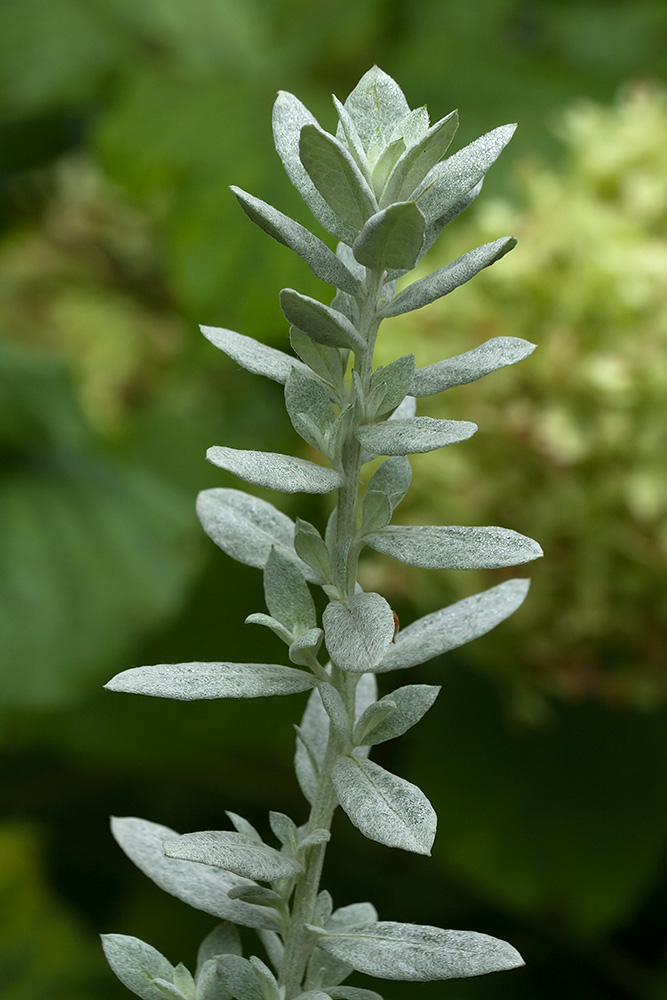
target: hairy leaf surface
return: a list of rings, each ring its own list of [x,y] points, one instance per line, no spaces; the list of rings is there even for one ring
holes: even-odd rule
[[[277,925],[277,919],[274,913],[266,909],[228,898],[227,891],[237,885],[252,885],[252,882],[230,873],[165,857],[162,846],[164,841],[179,836],[176,832],[165,826],[132,817],[111,819],[112,834],[120,847],[139,869],[161,888],[197,909],[242,926],[275,930]]]
[[[422,245],[425,227],[424,217],[412,201],[393,204],[371,216],[367,221],[352,247],[356,259],[365,266],[380,271],[392,268],[410,270],[416,265]]]
[[[342,144],[315,124],[307,124],[301,130],[299,142],[299,152],[302,163],[311,180],[330,208],[342,219],[356,230],[361,230],[366,220],[377,211],[377,202],[369,185],[352,156]]]
[[[437,818],[434,809],[424,794],[417,786],[387,771],[375,763],[355,756],[341,756],[334,765],[332,780],[341,806],[353,824],[368,838],[390,846],[421,854],[429,855],[435,837]]]
[[[423,717],[433,704],[441,689],[437,686],[419,684],[421,685],[409,685],[396,689],[378,701],[371,709],[380,710],[385,706],[392,706],[390,711],[383,718],[377,714],[378,722],[374,726],[370,709],[360,718],[355,729],[355,742],[367,742],[373,745],[401,736],[416,724]]]
[[[153,980],[160,979],[172,983],[174,967],[159,951],[135,937],[119,934],[103,934],[101,938],[105,955],[110,966],[120,981],[131,991],[144,1000],[164,1000],[165,994]]]
[[[373,474],[368,484],[367,492],[378,491],[384,493],[388,498],[394,510],[406,495],[410,485],[412,473],[409,461],[406,456],[397,456],[389,458],[380,465]]]
[[[358,133],[366,150],[379,138],[389,140],[397,123],[410,113],[410,108],[400,86],[387,74],[375,66],[364,74],[344,103],[345,108],[354,122]]]
[[[477,424],[467,421],[447,420],[424,417],[399,419],[364,425],[358,428],[357,437],[363,448],[371,454],[378,455],[404,456],[408,454],[425,453],[468,439],[478,430]]]
[[[316,493],[326,493],[341,486],[343,482],[342,476],[333,469],[323,467],[306,460],[278,453],[236,449],[223,446],[214,446],[207,450],[206,457],[213,464],[228,471],[253,484],[289,493],[299,492]]]
[[[467,643],[489,632],[508,617],[523,603],[530,585],[529,579],[514,579],[506,581],[475,595],[461,600],[445,608],[416,620],[398,633],[394,643],[390,647],[377,671],[381,672],[415,666]]]
[[[291,371],[295,369],[305,371],[305,366],[297,359],[279,350],[247,336],[222,328],[200,326],[201,332],[211,343],[244,368],[252,373],[262,375],[282,384],[286,382]]]
[[[277,550],[273,548],[264,569],[264,593],[270,614],[294,633],[297,628],[301,631],[315,628],[317,620],[313,600],[303,575],[293,562]]]
[[[359,927],[321,937],[317,944],[365,974],[393,980],[426,981],[468,977],[515,968],[524,964],[519,952],[506,942],[477,932],[439,929],[431,926],[381,921],[366,927]]]
[[[315,341],[330,347],[348,349],[352,347],[363,348],[364,343],[359,333],[347,317],[342,313],[313,298],[301,294],[292,289],[283,289],[280,293],[280,304],[286,319],[309,336]]]
[[[325,609],[322,619],[327,649],[333,661],[342,669],[361,673],[374,670],[381,662],[394,635],[394,619],[390,606],[384,598],[374,593],[355,594],[346,604],[336,601],[330,602]]]
[[[226,870],[240,876],[258,881],[269,881],[296,876],[303,870],[303,866],[292,858],[264,844],[258,844],[243,834],[235,831],[203,831],[184,835],[165,840],[163,847],[167,857],[206,865]]]
[[[214,662],[191,662],[176,664],[161,664],[132,668],[119,673],[105,685],[106,690],[187,701],[223,698],[250,698],[298,693],[310,689],[315,683],[313,676],[294,668],[273,664]]]
[[[441,526],[389,526],[365,537],[364,542],[377,551],[391,556],[407,564],[423,568],[440,569],[464,569],[497,568],[521,564],[540,557],[543,553],[537,542],[511,529],[495,527]]]
[[[315,276],[336,287],[353,295],[359,294],[360,288],[358,281],[350,272],[341,260],[317,237],[302,225],[263,201],[232,185],[231,189],[247,215],[262,229],[280,243],[297,253],[308,265]]]
[[[430,171],[444,156],[458,128],[458,113],[453,111],[433,125],[417,143],[407,148],[396,164],[387,182],[381,198],[381,206],[408,199]]]
[[[516,246],[516,239],[512,237],[504,237],[469,251],[431,274],[413,283],[397,295],[383,310],[383,317],[397,316],[423,307],[446,295],[472,278],[483,269],[493,264]]]
[[[487,374],[522,360],[533,352],[535,345],[521,338],[513,337],[496,337],[465,353],[440,361],[417,370],[414,374],[410,390],[411,394],[417,397],[430,396],[455,386],[471,383]]]

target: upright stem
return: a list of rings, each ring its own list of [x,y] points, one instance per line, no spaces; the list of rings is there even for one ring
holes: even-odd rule
[[[303,860],[304,870],[297,883],[291,909],[291,914],[279,980],[288,1000],[302,992],[303,979],[314,942],[312,934],[305,925],[312,924],[327,844],[323,843],[310,848]],[[361,448],[355,433],[365,416],[357,408],[348,434],[342,445],[341,456],[344,484],[338,491],[336,540],[341,543],[356,535],[361,465]],[[345,749],[342,739],[331,725],[328,742],[308,822],[308,833],[318,828],[329,831],[337,802],[332,777],[334,763]],[[361,301],[358,328],[368,348],[355,355],[355,370],[359,376],[364,392],[368,390],[372,369],[372,357],[379,324],[377,313],[378,296],[382,285],[382,274],[367,270],[366,289]],[[332,663],[331,681],[338,689],[352,718],[354,714],[354,705],[357,676],[349,676]],[[358,554],[350,552],[354,563],[347,575],[348,582],[347,598],[354,594]]]

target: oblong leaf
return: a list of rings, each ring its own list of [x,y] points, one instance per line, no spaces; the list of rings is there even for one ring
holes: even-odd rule
[[[395,643],[390,646],[378,671],[382,672],[415,666],[467,643],[489,632],[509,616],[523,603],[530,585],[529,579],[512,579],[501,583],[471,597],[465,598],[451,605],[417,620],[397,633]]]
[[[358,133],[366,150],[378,139],[389,140],[397,123],[410,113],[410,107],[399,85],[387,74],[377,66],[373,67],[365,73],[344,102],[344,106],[355,124]]]
[[[396,689],[376,703],[371,709],[381,710],[384,704],[392,704],[392,710],[384,717],[380,716],[376,726],[365,726],[365,715],[360,718],[356,728],[359,732],[358,742],[367,742],[373,745],[401,736],[419,721],[433,704],[441,689],[437,686],[420,684],[409,685]]]
[[[296,876],[303,871],[303,866],[294,859],[264,844],[258,844],[237,831],[203,831],[183,835],[167,840],[163,844],[165,855],[171,858],[198,863],[228,871],[240,876],[258,881],[272,881]]]
[[[336,601],[330,602],[325,609],[322,618],[325,636],[325,644],[333,662],[342,669],[360,673],[372,671],[381,663],[394,634],[394,622],[393,613],[387,601],[377,593],[362,593],[354,595],[346,604]]]
[[[359,927],[320,937],[318,946],[352,965],[356,970],[372,976],[394,980],[427,981],[470,977],[519,967],[524,964],[520,954],[507,942],[477,932],[446,930],[431,926],[382,921],[364,927]]]
[[[521,338],[508,336],[492,338],[475,348],[462,354],[435,363],[415,371],[410,390],[411,394],[417,397],[427,397],[456,386],[470,383],[494,371],[515,363],[530,355],[537,346]]]
[[[306,372],[306,366],[296,358],[247,336],[227,329],[204,326],[200,326],[201,332],[212,344],[241,366],[252,373],[262,375],[282,384],[285,383],[291,371],[295,369]]]
[[[312,676],[298,669],[275,664],[216,662],[190,662],[177,664],[160,664],[131,668],[118,674],[105,685],[106,690],[187,701],[223,698],[250,698],[297,693],[311,689],[316,682]]]
[[[398,456],[386,459],[373,474],[368,484],[367,491],[372,492],[374,491],[384,493],[388,498],[394,510],[405,496],[411,483],[411,469],[409,461],[406,456]]]
[[[331,209],[317,189],[302,164],[299,153],[300,132],[305,124],[318,124],[309,110],[291,93],[280,91],[273,107],[272,122],[275,146],[288,176],[295,187],[323,228],[340,240],[351,245],[357,234],[355,229],[345,222]]]
[[[264,571],[264,591],[268,608],[271,615],[288,628],[291,633],[299,632],[316,628],[316,613],[312,597],[302,574],[292,561],[274,548],[267,561]]]
[[[295,524],[290,518],[267,501],[233,488],[214,488],[199,492],[196,503],[196,511],[203,528],[210,539],[228,555],[246,565],[263,569],[273,547],[295,563],[307,580],[318,582],[319,578],[314,570],[298,557],[293,546]]]
[[[144,1000],[164,1000],[165,994],[153,980],[160,979],[171,983],[175,967],[156,949],[135,937],[119,934],[102,934],[101,939],[105,955],[110,966],[120,981],[132,992]]]
[[[469,280],[482,270],[500,259],[516,246],[516,237],[504,237],[469,251],[426,277],[414,282],[396,296],[381,312],[384,317],[397,316],[423,307],[444,296]]]
[[[359,283],[340,259],[317,237],[302,225],[263,201],[232,185],[231,189],[247,215],[265,232],[277,241],[295,252],[306,262],[316,277],[352,295],[358,295],[360,291]]]
[[[356,260],[365,266],[378,271],[394,268],[398,269],[411,270],[415,265],[419,257],[425,229],[425,219],[414,202],[402,202],[390,206],[371,216],[367,221],[352,247]]]
[[[344,482],[341,474],[332,469],[323,467],[309,461],[278,453],[236,449],[223,446],[215,446],[207,450],[206,457],[213,464],[228,471],[253,484],[289,493],[299,492],[316,493],[326,493],[341,486]]]
[[[458,128],[458,111],[453,111],[433,125],[417,143],[407,148],[398,161],[388,179],[380,203],[386,205],[407,199],[421,183],[429,172],[444,156]]]
[[[201,943],[198,950],[196,970],[198,974],[205,962],[210,960],[221,954],[242,954],[242,946],[238,929],[228,921],[224,921],[216,926]]]
[[[363,348],[365,344],[359,333],[345,315],[315,299],[301,294],[292,289],[283,289],[280,293],[280,305],[286,319],[317,342],[331,347],[349,349],[350,347]]]
[[[468,421],[445,420],[428,417],[413,417],[415,418],[397,419],[360,426],[357,431],[357,437],[363,448],[371,454],[378,455],[404,456],[409,454],[429,452],[470,438],[478,429],[477,425]]]
[[[237,900],[230,900],[227,895],[228,890],[239,885],[254,885],[251,881],[221,870],[216,870],[165,857],[162,845],[165,840],[179,836],[175,831],[165,826],[133,817],[112,818],[111,825],[113,836],[121,848],[137,867],[163,890],[197,909],[241,926],[276,930],[277,918],[272,911]]]
[[[540,557],[544,553],[537,542],[511,529],[495,527],[441,526],[389,526],[365,537],[364,542],[377,551],[391,556],[408,565],[434,569],[464,569],[497,568],[521,564]]]
[[[345,222],[356,230],[361,230],[366,220],[377,211],[377,202],[369,185],[352,156],[338,140],[324,131],[315,122],[304,126],[301,130],[299,142],[299,153],[302,164],[313,183],[329,207]]]
[[[450,213],[458,203],[482,181],[486,172],[500,154],[512,137],[516,129],[516,124],[509,124],[497,128],[487,133],[432,168],[413,195],[428,223],[435,222]]]
[[[437,817],[431,804],[422,791],[415,785],[385,770],[374,762],[354,756],[341,756],[336,762],[332,774],[332,779],[340,805],[353,824],[368,838],[386,845],[425,855],[429,855],[435,837]]]

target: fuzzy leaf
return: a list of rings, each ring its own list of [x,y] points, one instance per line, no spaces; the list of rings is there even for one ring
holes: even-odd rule
[[[226,809],[225,813],[230,820],[235,829],[240,833],[244,834],[247,838],[258,844],[263,844],[262,838],[253,825],[247,820],[238,814]]]
[[[252,885],[252,883],[231,873],[199,866],[165,857],[162,845],[165,840],[178,836],[176,832],[167,827],[132,817],[112,819],[111,823],[113,835],[120,847],[139,869],[161,888],[197,909],[242,926],[275,930],[277,925],[277,918],[273,912],[228,898],[227,891],[237,885]]]
[[[431,247],[447,225],[467,208],[478,196],[482,190],[483,180],[482,180],[463,196],[453,205],[432,221],[427,222],[422,249],[421,259]],[[397,272],[393,276],[400,277],[403,272]]]
[[[506,942],[477,932],[446,930],[431,926],[382,921],[365,927],[359,927],[324,936],[317,942],[319,946],[365,974],[393,980],[426,981],[468,977],[515,968],[524,964],[518,952]]]
[[[289,849],[290,853],[295,853],[298,847],[298,833],[296,825],[290,817],[283,813],[273,810],[269,812],[269,822],[272,831],[281,844]]]
[[[470,438],[478,429],[476,424],[468,421],[444,420],[424,416],[404,419],[397,419],[364,425],[358,428],[357,437],[363,448],[372,455],[386,455],[401,456],[417,453],[425,453]]]
[[[378,915],[374,906],[369,902],[362,902],[345,905],[336,909],[331,915],[324,926],[328,930],[336,930],[361,924],[364,925],[377,920]]]
[[[201,326],[200,329],[204,336],[216,347],[241,366],[252,373],[268,377],[281,384],[285,383],[291,371],[295,369],[304,371],[305,367],[299,360],[279,350],[254,339],[227,329]]]
[[[352,247],[356,259],[365,266],[377,271],[381,271],[392,268],[410,270],[414,267],[419,257],[425,229],[425,219],[414,202],[400,202],[381,210],[369,218]]]
[[[278,934],[272,931],[268,931],[263,929],[257,929],[257,933],[263,945],[270,960],[277,972],[281,970],[284,952],[284,946],[282,940]]]
[[[428,224],[447,216],[481,183],[487,170],[495,161],[512,137],[516,128],[515,124],[498,127],[479,138],[447,159],[435,165],[429,172],[413,196]]]
[[[361,535],[380,530],[389,524],[392,514],[392,507],[389,498],[382,492],[367,489],[362,506],[362,520],[360,530]]]
[[[397,123],[410,113],[410,108],[400,87],[392,78],[375,65],[364,74],[344,103],[344,107],[351,117],[366,151],[377,139],[388,141]]]
[[[319,691],[316,687],[311,693],[298,731],[295,756],[295,768],[300,787],[305,797],[311,804],[317,787],[317,776],[323,762],[329,735],[329,719],[322,703]],[[367,708],[377,700],[377,683],[373,673],[362,674],[357,685],[355,703],[355,717],[357,720]],[[364,751],[357,749],[355,754],[368,753],[368,748]]]
[[[320,224],[339,240],[351,244],[357,234],[354,228],[345,223],[329,206],[312,182],[301,161],[299,153],[300,133],[304,125],[317,123],[315,118],[295,96],[285,91],[280,91],[274,105],[272,119],[275,146],[289,178]]]
[[[309,666],[313,656],[317,656],[324,634],[322,629],[318,627],[309,629],[299,635],[290,645],[288,654],[291,661],[297,664],[302,665]]]
[[[376,745],[402,735],[419,722],[433,704],[441,690],[439,686],[427,685],[408,685],[395,690],[370,707],[359,720],[355,729],[354,742]],[[380,710],[386,705],[394,706],[383,718],[379,713],[375,716],[377,723],[373,725],[372,711]]]
[[[249,698],[291,694],[308,690],[316,682],[309,674],[294,668],[273,664],[214,662],[210,663],[191,662],[176,664],[159,664],[127,669],[118,674],[104,686],[111,691],[167,698],[183,701],[205,700],[221,698]]]
[[[118,934],[106,934],[101,936],[103,948],[109,965],[121,982],[132,992],[144,1000],[164,1000],[164,993],[153,980],[160,979],[172,983],[174,967],[163,955],[154,948],[135,937]]]
[[[285,399],[287,412],[297,433],[316,449],[326,455],[328,448],[328,440],[334,420],[334,415],[328,392],[319,380],[310,375],[295,371],[290,374],[285,387]]]
[[[252,964],[246,959],[236,955],[224,955],[217,958],[218,972],[219,976],[225,987],[235,1000],[265,1000],[257,973]]]
[[[341,738],[346,743],[351,743],[351,731],[350,722],[346,708],[340,693],[330,684],[325,683],[319,687],[319,691],[324,707],[331,722]]]
[[[487,633],[508,617],[522,604],[529,589],[530,580],[517,578],[503,582],[478,594],[461,600],[445,608],[416,620],[398,633],[394,643],[390,646],[378,671],[382,672],[415,666],[467,643]]]
[[[356,230],[361,230],[365,222],[377,209],[377,202],[369,185],[352,156],[342,144],[315,124],[307,124],[301,130],[299,144],[301,162],[316,188],[330,208],[345,222]]]
[[[257,885],[250,886],[238,886],[229,890],[228,895],[231,899],[241,899],[247,902],[262,906],[270,906],[280,910],[283,900],[281,896],[273,890]]]
[[[286,557],[276,549],[272,549],[264,570],[264,590],[267,606],[272,616],[285,625],[293,635],[296,630],[302,631],[316,627],[317,618],[312,597],[303,576],[292,560]]]
[[[354,596],[345,604],[335,601],[329,603],[324,611],[322,619],[325,636],[325,644],[333,662],[342,669],[361,673],[374,670],[382,660],[394,635],[394,622],[392,610],[386,600],[377,593],[361,593]]]
[[[232,185],[231,189],[249,218],[268,234],[280,243],[297,253],[308,265],[315,276],[328,283],[353,295],[358,295],[360,291],[359,283],[342,262],[322,241],[302,225],[280,212],[272,206]]]
[[[263,568],[273,547],[295,563],[309,582],[318,582],[319,578],[296,554],[293,543],[295,524],[290,518],[267,501],[235,489],[227,488],[215,488],[199,492],[196,506],[197,514],[204,530],[211,540],[228,555],[240,562],[254,567]]]
[[[223,921],[214,928],[202,942],[198,950],[196,972],[198,976],[204,963],[221,954],[242,954],[242,946],[239,933],[235,925],[227,921]]]
[[[496,337],[463,354],[437,362],[417,370],[414,375],[410,390],[411,394],[417,397],[430,396],[455,386],[471,383],[489,373],[520,361],[532,353],[536,345],[518,337]]]
[[[397,507],[408,491],[411,480],[411,469],[409,461],[405,456],[390,457],[378,467],[368,483],[367,492],[379,491],[383,493],[388,497],[393,509]]]
[[[433,125],[419,141],[406,150],[396,164],[387,182],[381,200],[381,206],[407,200],[422,182],[429,172],[444,156],[458,128],[458,113],[453,111]]]
[[[429,855],[435,837],[437,818],[432,806],[422,791],[411,783],[385,770],[374,762],[353,756],[341,756],[334,765],[332,779],[341,807],[355,826],[368,838],[386,845],[425,855]]]
[[[232,1000],[232,995],[223,980],[216,959],[210,959],[201,966],[197,977],[196,1000]]]
[[[398,407],[410,390],[414,375],[414,368],[415,362],[414,355],[406,355],[385,366],[381,366],[373,372],[371,379],[371,388],[367,420],[371,421],[382,415],[390,413]]]
[[[505,567],[525,563],[543,555],[542,549],[535,541],[512,530],[499,527],[438,526],[391,526],[365,537],[364,542],[377,551],[391,556],[408,565],[433,569],[472,569]]]
[[[364,342],[359,333],[345,315],[315,299],[301,294],[292,289],[283,289],[280,293],[280,304],[286,319],[317,342],[333,348],[364,348]]]
[[[371,179],[369,165],[361,139],[353,121],[345,107],[336,96],[332,95],[333,104],[339,119],[339,124],[336,131],[336,138],[341,144],[346,145],[363,175],[370,185]]]
[[[382,151],[374,165],[372,172],[371,185],[378,199],[383,191],[388,178],[394,166],[406,149],[406,144],[401,136],[391,141]]]
[[[303,866],[295,860],[264,844],[260,845],[236,831],[204,831],[181,835],[172,839],[166,839],[163,845],[165,856],[179,860],[198,863],[231,872],[236,875],[258,881],[272,881],[296,876],[303,870]]]
[[[300,558],[316,575],[318,580],[327,583],[332,581],[333,572],[329,550],[315,527],[307,521],[297,518],[296,527],[294,535],[294,547]]]
[[[213,464],[228,471],[253,484],[288,493],[300,492],[315,493],[325,493],[342,486],[343,477],[333,469],[323,467],[309,461],[283,454],[237,449],[221,446],[214,446],[207,450],[206,457]]]
[[[426,277],[414,282],[396,296],[381,312],[384,317],[397,316],[423,307],[446,295],[469,280],[482,270],[497,261],[516,246],[516,239],[512,237],[504,237],[469,251]]]
[[[292,645],[293,639],[292,632],[279,621],[272,616],[261,613],[254,613],[247,616],[244,623],[247,624],[256,624],[270,629],[284,642],[288,645]]]
[[[348,353],[346,349],[332,348],[320,343],[315,342],[306,334],[297,327],[292,326],[290,330],[290,341],[295,352],[314,373],[333,390],[334,398],[339,402],[345,398],[345,383],[344,379],[347,362]]]

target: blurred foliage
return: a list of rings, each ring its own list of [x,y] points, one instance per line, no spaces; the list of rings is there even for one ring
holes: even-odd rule
[[[295,446],[277,387],[237,371],[192,332],[198,322],[223,324],[285,347],[286,333],[276,293],[284,285],[321,297],[322,288],[297,259],[250,227],[227,189],[234,182],[308,222],[273,152],[268,116],[276,89],[294,90],[329,125],[330,91],[342,97],[373,61],[399,79],[410,99],[442,114],[461,106],[461,145],[505,120],[522,122],[513,143],[489,176],[483,198],[442,237],[441,261],[508,230],[521,237],[518,250],[458,293],[385,336],[400,353],[414,349],[421,365],[499,334],[523,335],[541,346],[523,365],[432,401],[434,413],[478,421],[481,430],[463,453],[417,459],[411,519],[500,523],[539,538],[546,550],[525,607],[498,632],[412,677],[444,685],[438,707],[400,758],[390,743],[377,752],[392,769],[423,782],[442,819],[434,866],[370,846],[341,820],[327,866],[338,903],[371,897],[384,917],[481,928],[516,942],[529,961],[520,975],[446,984],[452,1000],[580,994],[596,1000],[663,1000],[667,993],[665,747],[664,460],[665,99],[660,90],[636,84],[664,76],[667,12],[663,0],[479,1],[342,0],[334,5],[263,0],[6,0],[0,6],[0,509],[3,528],[0,690],[4,825],[1,849],[0,997],[15,1000],[126,996],[104,966],[93,932],[111,927],[145,936],[173,960],[191,961],[209,923],[151,885],[113,848],[106,814],[138,813],[183,830],[218,826],[222,808],[239,810],[265,830],[268,807],[304,816],[289,765],[299,698],[280,703],[180,705],[104,695],[102,681],[131,663],[215,657],[272,659],[273,638],[239,624],[262,602],[261,575],[230,563],[203,538],[192,508],[197,488],[237,483],[202,462],[212,442],[288,450]],[[382,576],[404,621],[488,583],[473,575],[419,574],[369,558],[368,582]],[[319,522],[317,501],[289,508]],[[635,83],[619,104],[606,108],[624,79]],[[575,104],[581,93],[605,106]]]
[[[516,167],[520,209],[504,200],[480,200],[479,210],[437,251],[442,262],[503,232],[517,233],[520,247],[501,264],[486,271],[465,290],[389,327],[381,349],[390,359],[409,344],[422,365],[459,352],[494,335],[516,335],[537,343],[539,349],[521,366],[423,403],[424,412],[475,420],[481,428],[472,443],[473,459],[449,449],[437,462],[415,457],[415,482],[404,517],[426,523],[441,519],[444,506],[448,523],[504,524],[538,537],[547,555],[532,573],[533,590],[524,610],[507,627],[531,637],[522,643],[521,663],[508,659],[502,646],[493,647],[485,665],[496,668],[512,683],[537,684],[550,693],[653,706],[667,697],[667,608],[663,595],[667,553],[667,496],[665,474],[667,358],[667,243],[667,91],[643,86],[625,93],[612,108],[579,103],[564,116],[558,132],[568,151],[559,169],[528,161]],[[415,572],[401,582],[421,607],[468,592],[497,578],[428,574]]]

